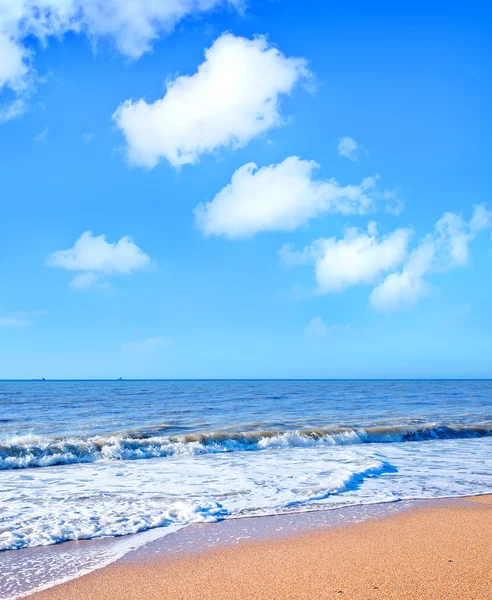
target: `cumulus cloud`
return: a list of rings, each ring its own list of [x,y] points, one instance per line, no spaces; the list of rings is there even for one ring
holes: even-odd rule
[[[339,156],[347,158],[353,162],[358,162],[361,157],[368,154],[366,149],[361,145],[356,142],[353,138],[348,136],[343,136],[345,137],[340,138],[338,144],[338,152]]]
[[[226,186],[208,203],[199,205],[195,210],[195,216],[198,227],[207,235],[223,235],[230,238],[248,237],[262,231],[273,230],[292,230],[323,213],[364,214],[372,208],[378,195],[377,184],[378,176],[364,178],[359,185],[340,185],[335,179],[323,180],[314,180],[314,173],[319,166],[313,161],[303,160],[294,156],[286,159],[281,163],[260,168],[254,163],[249,163],[239,168],[233,175],[230,183]]]
[[[187,16],[202,13],[218,7],[242,7],[242,0],[0,0],[0,90],[5,87],[21,94],[31,85],[34,78],[32,51],[28,50],[26,40],[30,37],[36,37],[42,44],[46,44],[50,37],[60,37],[69,32],[86,35],[94,45],[101,40],[108,40],[123,55],[132,59],[137,59],[152,48],[153,42],[163,33],[171,31],[177,23]]]
[[[279,253],[281,261],[287,266],[313,263],[315,267],[315,275],[319,293],[340,292],[354,285],[376,283],[382,275],[398,267],[407,258],[407,249],[413,231],[407,229],[398,229],[385,236],[379,235],[375,222],[370,222],[366,232],[356,228],[347,228],[343,239],[329,238],[322,238],[300,251],[293,250],[291,246],[287,245],[282,248]]]
[[[344,333],[350,330],[350,324],[342,325],[333,324],[329,325],[325,323],[322,317],[315,317],[309,322],[304,331],[304,336],[312,338],[324,338],[339,334]]]
[[[261,35],[251,40],[224,33],[205,52],[205,60],[191,76],[180,76],[168,82],[167,91],[162,99],[149,103],[143,99],[134,102],[128,99],[114,113],[113,118],[125,136],[129,162],[152,169],[163,158],[174,166],[195,163],[201,155],[209,153],[221,147],[241,147],[254,137],[283,123],[279,110],[279,97],[290,93],[296,84],[309,76],[305,60],[300,58],[287,58]]]
[[[492,212],[483,204],[475,205],[471,220],[465,221],[461,215],[450,212],[444,214],[436,223],[433,231],[427,235],[409,252],[409,246],[414,233],[411,229],[398,229],[385,236],[379,235],[375,222],[369,223],[367,232],[354,228],[347,228],[343,238],[322,238],[299,251],[287,244],[279,250],[279,260],[287,267],[314,264],[318,294],[340,292],[354,285],[365,284],[375,285],[369,297],[370,305],[377,310],[387,312],[409,309],[430,292],[431,287],[427,279],[429,275],[447,272],[453,268],[466,266],[469,262],[470,244],[479,232],[492,227]],[[323,331],[322,324],[316,318],[313,322],[313,328]]]
[[[56,267],[71,271],[80,271],[71,282],[71,289],[86,289],[99,281],[102,276],[123,275],[143,270],[152,264],[150,257],[146,254],[128,237],[121,238],[118,242],[110,243],[106,241],[105,235],[94,236],[91,231],[87,231],[77,240],[71,249],[56,251],[48,256],[45,265],[52,267]]]
[[[163,337],[158,336],[154,337],[148,338],[147,339],[124,343],[122,348],[124,352],[135,353],[150,353],[161,349],[169,344],[169,340]]]
[[[467,265],[469,258],[469,245],[477,233],[492,226],[492,212],[483,205],[475,205],[472,217],[468,223],[461,216],[450,212],[446,213],[438,220],[432,233],[427,235],[412,252],[401,270],[390,274],[372,292],[370,296],[370,303],[376,309],[381,311],[390,312],[408,309],[414,306],[416,302],[428,294],[430,290],[430,286],[425,277],[430,274],[448,271],[453,268]]]

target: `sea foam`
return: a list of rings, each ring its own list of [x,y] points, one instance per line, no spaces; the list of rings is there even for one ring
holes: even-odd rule
[[[137,460],[185,455],[193,455],[262,450],[269,448],[293,448],[384,443],[414,442],[441,439],[462,439],[492,436],[492,423],[462,424],[432,424],[416,426],[386,426],[359,428],[335,428],[279,431],[275,430],[239,433],[213,432],[196,433],[180,436],[153,436],[144,431],[140,433],[135,430],[125,433],[87,438],[67,437],[16,436],[0,443],[0,469],[36,468],[67,464],[107,461]]]
[[[3,471],[0,526],[0,546],[3,550],[58,543],[65,541],[124,535],[151,529],[233,517],[279,513],[318,508],[393,501],[403,498],[429,498],[484,493],[489,489],[492,469],[492,437],[477,439],[435,440],[420,444],[381,444],[316,446],[271,448],[253,452],[224,452],[212,454],[185,454],[139,461],[111,461],[25,470],[16,469]]]

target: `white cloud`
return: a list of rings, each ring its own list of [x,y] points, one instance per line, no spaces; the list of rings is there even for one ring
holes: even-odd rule
[[[461,216],[454,213],[446,213],[438,221],[435,226],[435,231],[433,237],[430,242],[434,244],[435,248],[435,256],[439,264],[435,266],[437,270],[448,270],[456,266],[463,266],[468,262],[469,254],[469,242],[473,239],[474,235],[470,230],[468,224],[464,222]]]
[[[210,153],[221,147],[241,147],[254,137],[274,127],[280,126],[283,122],[279,112],[279,96],[290,93],[296,84],[309,76],[305,60],[297,58],[287,58],[263,37],[258,36],[251,40],[226,33],[216,40],[210,48],[205,51],[205,60],[191,76],[181,76],[168,82],[166,94],[159,100],[149,103],[142,99],[135,102],[128,100],[117,109],[113,117],[126,138],[128,159],[135,164],[152,169],[162,159],[166,159],[174,166],[195,163],[201,155]]]
[[[492,227],[492,211],[487,209],[487,207],[483,203],[475,206],[473,215],[470,221],[470,227],[471,231],[477,233],[481,231]]]
[[[151,262],[149,257],[128,237],[121,238],[118,242],[112,243],[107,242],[104,235],[94,236],[91,231],[87,231],[76,241],[73,247],[67,250],[60,250],[53,253],[47,259],[48,266],[58,267],[68,270],[98,272],[108,274],[127,274],[147,267]]]
[[[27,105],[25,100],[19,98],[9,103],[0,106],[0,124],[3,124],[11,120],[18,118],[24,114],[27,110]]]
[[[404,261],[407,255],[407,249],[412,233],[410,229],[397,229],[392,233],[385,236],[379,236],[375,222],[371,222],[368,227],[367,233],[357,228],[347,228],[344,238],[337,240],[336,238],[320,239],[299,252],[295,251],[289,246],[284,246],[279,253],[282,262],[289,267],[298,264],[315,263],[315,274],[319,293],[340,292],[354,285],[376,283],[383,274],[394,269]]]
[[[409,254],[408,247],[414,231],[407,229],[398,229],[386,236],[379,236],[375,223],[369,223],[367,233],[355,228],[348,228],[343,239],[330,238],[317,240],[300,251],[295,251],[289,243],[280,249],[279,256],[281,263],[288,267],[310,264],[314,264],[317,284],[317,293],[339,292],[357,284],[376,284],[369,297],[371,306],[378,311],[390,312],[409,309],[417,302],[430,293],[431,287],[427,280],[428,275],[447,272],[453,268],[465,266],[469,262],[470,244],[479,232],[492,227],[492,214],[483,203],[475,206],[471,219],[467,222],[459,214],[447,212],[436,223],[433,232],[424,237]],[[321,323],[315,319],[312,327],[322,331]]]
[[[64,34],[71,32],[87,36],[94,45],[101,40],[106,40],[113,44],[121,54],[132,59],[137,59],[152,48],[153,43],[163,33],[171,31],[177,23],[187,16],[202,13],[218,7],[231,7],[241,8],[243,0],[0,0],[0,90],[5,87],[22,94],[32,83],[35,78],[32,63],[32,51],[27,49],[26,40],[32,36],[44,44],[52,37],[61,38]]]
[[[169,344],[169,340],[159,336],[155,336],[157,337],[147,338],[147,339],[124,343],[122,348],[124,352],[135,353],[150,353],[161,349]]]
[[[367,150],[363,146],[359,144],[352,138],[348,136],[343,136],[345,137],[340,138],[338,144],[338,152],[339,156],[347,158],[353,162],[358,162],[362,155],[367,155]]]
[[[101,275],[121,275],[143,270],[152,264],[150,257],[143,252],[129,237],[123,237],[118,242],[112,243],[107,242],[104,235],[94,236],[90,230],[80,236],[71,249],[57,251],[48,256],[46,260],[46,266],[57,267],[70,271],[77,271],[82,272],[75,276],[71,283],[72,289],[85,289],[99,281]]]
[[[404,270],[401,272],[388,275],[384,282],[375,288],[370,295],[370,303],[375,309],[388,312],[409,309],[419,300],[427,295],[430,290],[429,284],[420,276],[408,271]]]
[[[27,61],[28,55],[27,51],[6,33],[3,28],[4,4],[6,0],[0,1],[0,89],[6,86],[15,91],[19,91],[26,87],[27,83],[25,79],[28,71],[28,66]]]
[[[261,231],[274,230],[292,230],[322,213],[365,214],[373,205],[377,194],[376,185],[379,176],[364,178],[360,185],[341,186],[335,179],[323,180],[313,180],[313,175],[318,166],[314,161],[303,160],[293,155],[278,164],[260,168],[254,163],[249,163],[239,168],[233,175],[230,183],[226,186],[207,204],[200,204],[195,210],[196,221],[199,228],[207,235],[223,235],[230,238],[251,236]]]
[[[344,333],[350,330],[350,325],[336,325],[338,324],[327,325],[324,321],[322,317],[314,317],[309,323],[306,327],[303,334],[307,337],[316,338],[323,338]]]
[[[419,300],[428,294],[430,290],[430,286],[425,278],[429,274],[448,271],[453,268],[466,265],[469,259],[469,245],[479,231],[492,227],[492,211],[488,211],[483,204],[475,206],[473,216],[467,224],[462,217],[454,213],[445,213],[441,219],[437,222],[433,233],[427,235],[413,251],[401,271],[392,273],[379,285],[374,289],[370,296],[370,303],[375,309],[387,312],[409,309]]]

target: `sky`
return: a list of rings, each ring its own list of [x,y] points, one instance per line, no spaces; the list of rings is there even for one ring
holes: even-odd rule
[[[157,378],[492,378],[492,192],[490,177],[491,15],[484,3],[302,2],[283,0],[0,0],[0,379]]]

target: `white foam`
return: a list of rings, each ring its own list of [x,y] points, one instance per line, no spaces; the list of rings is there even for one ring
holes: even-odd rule
[[[139,461],[109,461],[38,469],[3,471],[0,495],[0,549],[22,548],[52,544],[64,541],[119,536],[152,529],[161,535],[196,521],[211,521],[223,518],[271,514],[418,498],[433,498],[488,493],[492,479],[492,438],[454,440],[438,440],[421,443],[344,445],[268,448],[259,451],[172,456]],[[11,572],[1,573],[0,590],[7,589]],[[110,559],[102,552],[100,563]]]
[[[3,569],[0,573],[0,591],[3,600],[16,600],[67,582],[73,579],[90,573],[110,565],[135,550],[170,533],[174,533],[185,526],[174,525],[164,529],[157,529],[149,530],[139,534],[116,539],[108,546],[96,546],[73,549],[58,553],[52,553],[48,556],[41,555],[34,557],[30,555],[19,556],[20,552],[15,552],[15,561],[9,564],[7,560],[11,558],[11,554],[5,555],[8,559],[4,561]]]
[[[3,487],[0,497],[0,550],[52,544],[65,541],[124,535],[158,527],[217,519],[242,514],[255,514],[304,508],[315,503],[334,503],[338,505],[386,499],[434,497],[487,491],[491,474],[492,438],[477,440],[451,440],[411,444],[317,447],[273,449],[251,452],[177,456],[143,461],[111,461],[43,469],[4,472],[2,478]],[[472,450],[480,447],[480,455]]]
[[[280,431],[267,431],[236,433],[212,432],[182,436],[147,436],[144,431],[135,431],[124,434],[89,437],[49,437],[28,435],[11,437],[0,443],[0,470],[47,467],[61,465],[91,463],[107,461],[134,460],[192,455],[210,454],[271,449],[358,445],[365,443],[392,443],[418,440],[472,438],[492,435],[492,425],[487,422],[464,425],[460,423],[448,425],[430,423],[418,426],[404,425],[353,428]]]

